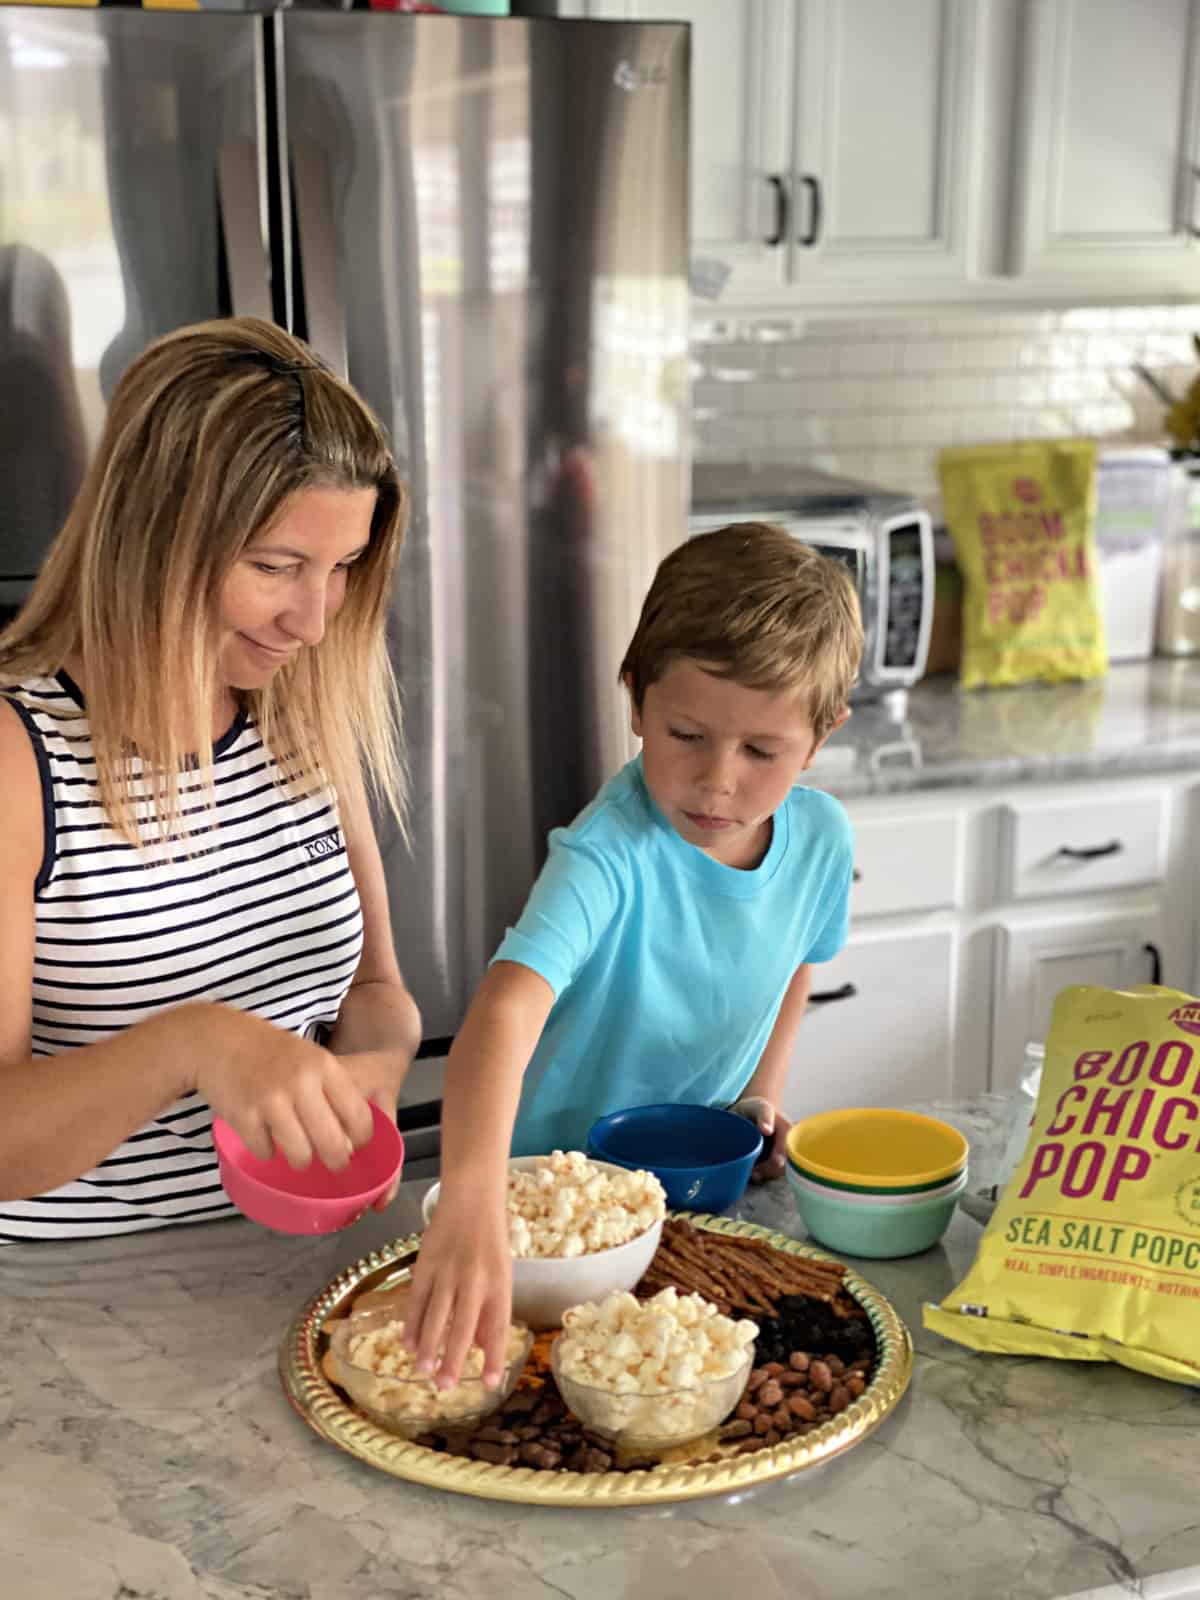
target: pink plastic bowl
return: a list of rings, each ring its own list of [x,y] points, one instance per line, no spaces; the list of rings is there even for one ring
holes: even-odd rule
[[[355,1152],[346,1168],[335,1173],[316,1157],[306,1170],[294,1169],[279,1152],[266,1161],[255,1157],[225,1120],[214,1116],[213,1135],[222,1183],[229,1198],[248,1218],[276,1231],[304,1235],[334,1232],[356,1221],[374,1201],[384,1194],[403,1168],[404,1142],[394,1120],[373,1104],[374,1134],[369,1143]]]

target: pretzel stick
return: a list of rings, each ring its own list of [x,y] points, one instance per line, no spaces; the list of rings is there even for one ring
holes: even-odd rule
[[[665,1249],[661,1244],[655,1258],[655,1264],[690,1290],[704,1294],[706,1298],[732,1301],[734,1297],[730,1287],[710,1266],[708,1262],[691,1258],[683,1250]]]
[[[675,1234],[671,1241],[671,1248],[676,1254],[714,1279],[726,1292],[731,1301],[744,1303],[751,1309],[769,1313],[773,1312],[773,1302],[767,1299],[756,1286],[738,1280],[718,1251],[707,1252],[693,1231],[690,1236]]]
[[[825,1302],[840,1316],[859,1314],[857,1304],[844,1292],[843,1281],[846,1269],[841,1263],[795,1256],[758,1239],[745,1236],[717,1234],[696,1228],[683,1219],[670,1219],[665,1223],[658,1250],[639,1288],[652,1293],[671,1284],[688,1292],[699,1292],[726,1313],[736,1308],[755,1316],[774,1315],[780,1298],[794,1293]]]

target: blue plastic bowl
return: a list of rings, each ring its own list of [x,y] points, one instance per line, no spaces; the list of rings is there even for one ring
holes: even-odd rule
[[[598,1119],[589,1130],[587,1149],[591,1157],[631,1169],[645,1169],[655,1174],[664,1187],[669,1208],[719,1213],[734,1205],[743,1194],[763,1146],[762,1135],[752,1121],[724,1110],[694,1104],[658,1104],[620,1110]]]

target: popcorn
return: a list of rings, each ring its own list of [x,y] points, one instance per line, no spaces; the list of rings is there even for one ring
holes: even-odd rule
[[[458,1383],[444,1391],[439,1391],[432,1381],[416,1373],[414,1356],[403,1343],[404,1323],[394,1319],[357,1333],[351,1324],[345,1346],[345,1357],[354,1367],[375,1375],[369,1402],[378,1410],[395,1412],[425,1422],[449,1422],[478,1413],[485,1403],[479,1382],[483,1369],[483,1352],[477,1344],[469,1348]],[[505,1360],[507,1367],[523,1355],[529,1335],[523,1329],[510,1325]]]
[[[751,1370],[757,1326],[749,1320],[725,1317],[700,1296],[666,1288],[643,1303],[627,1292],[612,1293],[599,1303],[584,1303],[565,1312],[563,1330],[554,1347],[555,1374],[568,1405],[585,1423],[610,1437],[662,1442],[685,1441],[716,1426],[736,1406]],[[584,1394],[573,1389],[575,1383],[587,1386]]]
[[[530,1170],[509,1169],[507,1195],[510,1245],[515,1258],[572,1258],[622,1245],[646,1231],[665,1216],[665,1193],[657,1178],[647,1171],[605,1171],[578,1151],[555,1151]]]

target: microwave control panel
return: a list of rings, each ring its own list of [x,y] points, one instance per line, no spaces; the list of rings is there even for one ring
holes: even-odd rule
[[[919,521],[893,525],[887,532],[888,567],[887,578],[886,626],[882,649],[882,665],[890,669],[912,669],[920,664],[924,615],[927,602],[922,530]]]

